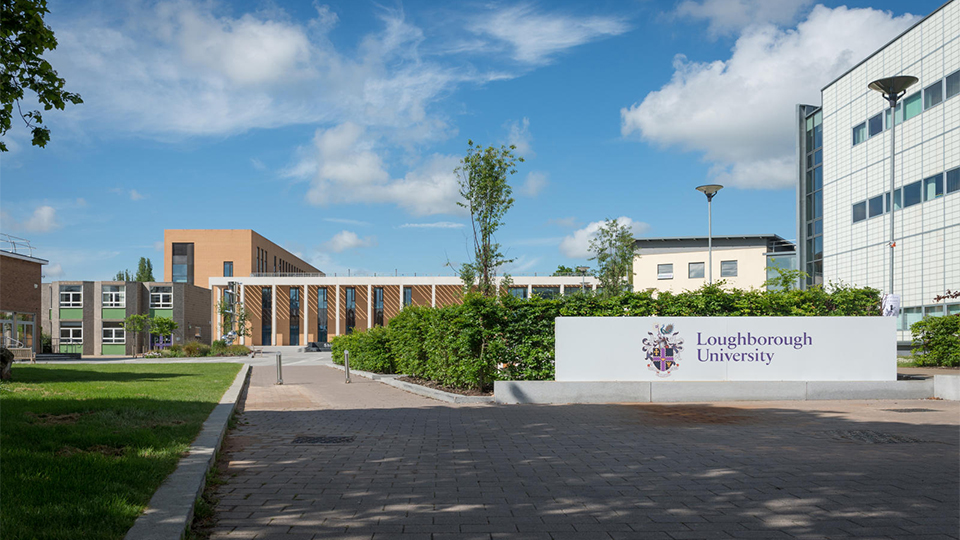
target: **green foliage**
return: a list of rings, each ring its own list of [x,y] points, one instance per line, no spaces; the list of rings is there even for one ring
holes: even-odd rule
[[[178,343],[172,345],[165,350],[170,353],[175,357],[183,355],[183,346]]]
[[[768,266],[765,270],[774,270],[779,275],[769,278],[763,283],[762,287],[771,290],[788,290],[797,288],[798,284],[807,278],[810,275],[801,270],[780,268],[776,266]]]
[[[355,332],[349,335],[339,336],[334,337],[332,343],[333,360],[340,365],[344,364],[344,351],[349,351],[351,369],[381,373],[396,373],[395,365],[390,345],[387,329],[383,327],[375,327],[363,332]]]
[[[225,354],[228,347],[226,343],[222,340],[214,340],[211,345],[209,354],[212,356],[221,356]]]
[[[41,328],[40,333],[40,347],[39,351],[42,353],[52,353],[52,336],[45,333]]]
[[[197,341],[190,341],[183,346],[183,353],[185,357],[202,357],[210,355],[211,347]]]
[[[629,290],[632,267],[637,250],[633,236],[629,228],[615,219],[607,219],[590,242],[590,252],[594,254],[589,260],[596,260],[598,268],[596,273],[603,296],[615,296]]]
[[[166,317],[156,317],[150,320],[150,329],[151,333],[165,337],[171,337],[174,331],[179,328],[178,324],[172,318]]]
[[[914,347],[912,351],[918,365],[955,367],[960,366],[960,314],[925,318],[911,325]]]
[[[458,176],[459,190],[462,200],[456,203],[470,212],[474,241],[473,261],[462,265],[458,272],[466,287],[476,284],[481,295],[492,297],[497,294],[495,278],[497,268],[509,262],[500,251],[500,245],[495,240],[495,233],[503,223],[504,216],[513,204],[512,189],[507,182],[507,176],[516,173],[515,163],[524,161],[522,157],[513,155],[514,146],[497,148],[492,146],[485,148],[469,139],[467,153],[454,172]]]
[[[240,344],[233,344],[228,346],[225,352],[225,356],[248,356],[251,352],[250,348],[244,345]]]
[[[562,265],[558,265],[557,270],[553,274],[553,276],[562,276],[573,275],[575,274],[575,270],[569,267]]]
[[[153,274],[153,268],[151,260],[148,258],[141,257],[138,264],[138,269],[133,281],[142,282],[151,282],[156,281]]]
[[[118,272],[114,278],[114,281],[134,281],[129,271],[130,270],[123,270]]]
[[[34,92],[36,101],[47,111],[54,109],[63,110],[67,103],[80,104],[82,100],[79,94],[64,91],[65,80],[60,78],[50,63],[42,58],[45,52],[56,49],[57,43],[53,30],[45,24],[43,18],[49,12],[46,0],[3,0],[0,10],[0,61],[2,65],[0,72],[0,136],[5,135],[12,126],[14,104],[19,115],[32,134],[32,142],[34,146],[44,147],[50,139],[50,131],[43,123],[41,112],[37,110],[22,112],[20,105],[26,90]],[[0,152],[8,151],[6,144],[0,140]]]
[[[128,332],[132,332],[134,334],[135,342],[135,352],[139,352],[141,350],[142,342],[141,335],[148,330],[149,330],[151,321],[150,316],[146,314],[134,314],[127,317],[122,323],[123,328]]]

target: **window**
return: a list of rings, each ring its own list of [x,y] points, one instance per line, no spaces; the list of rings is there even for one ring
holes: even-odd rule
[[[909,207],[920,203],[922,199],[922,190],[921,186],[922,182],[918,181],[903,187],[903,207]]]
[[[82,285],[60,285],[60,307],[82,307]]]
[[[527,287],[510,287],[509,290],[510,294],[516,298],[525,299],[527,298]]]
[[[947,172],[946,175],[946,193],[952,193],[960,190],[960,167]]]
[[[929,201],[942,196],[943,194],[943,174],[941,173],[930,177],[924,180],[924,201]]]
[[[356,324],[356,302],[355,287],[348,287],[345,289],[346,305],[346,334],[352,334],[353,331]]]
[[[943,101],[943,92],[942,81],[937,81],[937,82],[923,90],[924,104],[924,110],[926,110],[937,105]]]
[[[721,261],[720,269],[720,273],[721,277],[736,277],[738,274],[738,261]]]
[[[922,307],[909,307],[907,308],[903,308],[901,312],[901,330],[909,331],[912,324],[921,320],[922,318]]]
[[[917,92],[903,100],[903,121],[909,120],[922,112],[921,92]]]
[[[157,308],[161,309],[166,308],[172,308],[172,286],[150,286],[150,308]]]
[[[223,266],[223,277],[233,277],[233,261],[224,261]]]
[[[924,312],[924,317],[938,317],[944,315],[944,305],[934,305],[932,306],[924,306],[923,310]]]
[[[861,202],[853,205],[853,224],[866,219],[866,202]]]
[[[121,285],[103,285],[102,292],[102,307],[107,308],[121,308],[125,307],[125,287]]]
[[[261,345],[272,345],[273,338],[272,327],[272,287],[261,287]]]
[[[176,283],[193,283],[193,265],[194,243],[172,243],[172,281]]]
[[[673,279],[673,267],[672,263],[670,264],[658,264],[657,269],[658,279]]]
[[[374,312],[373,317],[373,326],[383,326],[384,322],[384,292],[383,287],[373,287],[373,308]]]
[[[300,345],[300,291],[299,287],[290,287],[289,292],[289,345],[293,346]]]
[[[869,138],[882,132],[883,130],[883,114],[881,113],[876,115],[868,120],[868,124]]]
[[[853,145],[857,145],[867,139],[867,128],[866,123],[861,123],[853,128]]]
[[[952,98],[960,92],[960,70],[948,76],[945,80],[945,89],[946,99]]]
[[[102,344],[125,344],[125,331],[121,322],[103,322],[102,339]]]
[[[317,340],[322,343],[328,341],[327,318],[327,290],[324,288],[318,288],[318,317]]]
[[[897,104],[895,115],[895,121],[896,125],[902,124],[903,119],[903,101]],[[885,128],[888,129],[894,125],[891,121],[891,113],[889,108],[885,112]]]
[[[901,209],[902,205],[901,198],[901,189],[895,189],[894,194],[893,209],[897,210]],[[890,212],[890,194],[888,191],[885,195],[885,211]]]
[[[556,298],[560,296],[560,287],[533,287],[533,292],[535,296],[546,299],[551,299]]]
[[[693,279],[704,278],[705,266],[704,262],[692,262],[688,264],[688,278]]]
[[[82,321],[73,321],[69,322],[65,321],[60,323],[60,344],[79,344],[83,343],[82,334]]]
[[[407,306],[412,305],[412,287],[403,287],[403,306]]]
[[[883,209],[884,203],[883,198],[885,196],[882,195],[869,199],[868,204],[868,217],[874,217],[883,214]]]

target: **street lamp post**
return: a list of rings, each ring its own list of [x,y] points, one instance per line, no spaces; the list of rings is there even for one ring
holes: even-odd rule
[[[583,266],[579,266],[575,269],[581,274],[582,278],[581,293],[586,293],[585,286],[585,275],[588,270],[589,272],[589,267]]]
[[[896,115],[896,106],[898,101],[906,92],[908,88],[918,82],[918,78],[911,76],[896,76],[880,79],[872,82],[867,86],[871,89],[881,93],[888,103],[891,111],[890,121],[891,145],[890,158],[891,162],[890,175],[890,234],[889,238],[890,254],[890,277],[888,295],[894,295],[894,250],[895,246],[894,225],[895,166],[895,137]]]
[[[700,185],[696,189],[702,192],[706,195],[708,202],[708,285],[712,283],[712,199],[723,186],[718,184]]]

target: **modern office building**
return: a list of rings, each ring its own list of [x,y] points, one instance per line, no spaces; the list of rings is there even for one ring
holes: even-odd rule
[[[635,291],[652,290],[678,292],[700,288],[708,282],[708,237],[673,237],[669,238],[639,238],[634,242],[639,251],[633,262],[633,287]],[[779,274],[770,268],[796,269],[796,254],[794,244],[776,235],[717,236],[712,238],[713,279],[714,283],[723,280],[727,287],[743,289],[758,289],[763,287],[766,280]]]
[[[136,336],[124,329],[122,323],[128,316],[136,314],[170,318],[177,323],[178,329],[169,337],[154,335],[141,335],[141,350],[163,348],[175,343],[182,344],[193,340],[210,345],[212,334],[211,290],[184,283],[158,282],[79,281],[61,281],[43,284],[41,313],[44,332],[52,336],[54,352],[88,355],[134,355],[138,350]]]
[[[33,250],[28,241],[3,234],[0,252],[0,345],[5,347],[26,348],[38,353],[39,336],[37,325],[40,319],[42,267],[49,262],[33,256]]]
[[[894,255],[894,294],[901,295],[900,341],[910,340],[909,325],[925,316],[960,313],[960,304],[935,303],[934,298],[949,289],[960,290],[960,1],[949,1],[822,89],[820,107],[800,104],[797,108],[798,236],[800,268],[810,274],[805,286],[829,282],[872,287],[890,293],[890,256]],[[877,79],[903,75],[918,77],[919,83],[908,89],[892,115],[884,98],[867,86]],[[891,198],[891,130],[896,130],[894,185]],[[890,211],[894,212],[894,248],[890,246]]]
[[[248,329],[251,334],[240,342],[249,345],[303,345],[309,342],[327,342],[333,337],[384,325],[405,306],[443,306],[461,302],[462,281],[456,277],[432,276],[385,276],[363,277],[304,275],[297,276],[260,274],[248,277],[216,277],[209,280],[216,304],[222,299],[239,298],[248,314]],[[587,289],[596,290],[597,279],[589,276],[543,277],[522,277],[514,276],[510,288],[511,294],[525,299],[534,296],[549,297],[572,294]]]
[[[252,230],[246,229],[224,229],[220,230],[206,229],[169,229],[164,231],[164,282],[185,283],[207,288],[209,279],[213,277],[243,277],[260,274],[281,275],[293,275],[310,274],[324,276],[321,271]]]

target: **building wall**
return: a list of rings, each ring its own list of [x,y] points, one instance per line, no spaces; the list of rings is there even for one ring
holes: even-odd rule
[[[30,318],[33,324],[31,346],[35,351],[39,350],[40,333],[42,326],[41,310],[43,294],[41,289],[42,263],[24,260],[13,256],[9,256],[0,252],[0,312],[15,312],[17,317]],[[25,339],[20,339],[25,345],[29,345]],[[13,328],[12,333],[16,334],[17,329]]]
[[[694,251],[681,251],[669,253],[642,253],[634,259],[633,269],[634,275],[633,279],[634,291],[640,291],[650,289],[675,292],[697,289],[706,284],[709,273],[707,267],[708,253],[705,249]],[[766,279],[766,246],[734,248],[713,248],[713,283],[723,280],[728,287],[746,289],[761,288]],[[721,277],[721,261],[737,261],[737,277]],[[698,262],[704,264],[704,278],[689,278],[688,264]],[[658,268],[659,264],[673,264],[673,277],[669,279],[658,279]]]
[[[889,291],[889,213],[853,223],[853,205],[890,191],[890,129],[853,145],[853,128],[885,110],[885,99],[867,87],[872,80],[898,75],[912,75],[920,79],[903,100],[960,69],[960,1],[948,4],[823,90],[823,264],[824,280],[873,287],[885,292]],[[960,190],[895,211],[894,292],[901,295],[902,305],[909,310],[934,304],[933,298],[948,289],[960,289]],[[924,111],[896,126],[896,189],[960,166],[960,94]],[[910,339],[904,323],[899,339]]]

